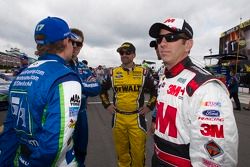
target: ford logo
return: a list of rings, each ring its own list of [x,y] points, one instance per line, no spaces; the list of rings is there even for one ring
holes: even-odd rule
[[[220,116],[220,112],[217,110],[206,110],[202,112],[204,114],[202,115],[213,117],[219,117]]]

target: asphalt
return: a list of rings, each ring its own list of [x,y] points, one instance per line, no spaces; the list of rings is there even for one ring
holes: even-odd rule
[[[88,98],[88,111],[87,111],[89,127],[89,138],[88,153],[86,159],[86,167],[116,167],[116,160],[113,143],[111,129],[111,116],[102,106],[98,97]],[[236,122],[238,127],[239,137],[238,163],[238,167],[245,167],[250,165],[250,153],[249,155],[250,145],[249,143],[250,139],[250,111],[240,110],[242,111],[234,111]],[[152,154],[153,148],[153,144],[152,135],[148,133],[147,137],[146,154],[146,167],[151,167],[150,162]],[[245,92],[240,92],[240,99],[242,106],[246,106],[250,99],[250,94]],[[0,112],[0,125],[3,120],[6,114],[5,112]],[[147,121],[149,128],[150,122],[150,114],[147,114]]]

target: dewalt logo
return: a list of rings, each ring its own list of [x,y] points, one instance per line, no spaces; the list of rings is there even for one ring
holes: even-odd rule
[[[115,86],[114,88],[116,92],[138,92],[140,90],[141,86],[142,85],[124,85],[120,86]]]

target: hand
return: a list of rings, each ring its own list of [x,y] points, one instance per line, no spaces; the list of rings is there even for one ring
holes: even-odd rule
[[[144,115],[144,116],[149,112],[151,111],[150,108],[149,108],[145,105],[139,109],[139,114]]]
[[[110,104],[106,109],[109,113],[114,114],[116,109],[116,107],[112,104]]]
[[[91,82],[96,82],[96,78],[92,76],[89,76],[86,81]]]

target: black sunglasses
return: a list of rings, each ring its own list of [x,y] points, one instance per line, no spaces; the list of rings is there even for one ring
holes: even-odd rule
[[[75,47],[82,47],[83,45],[83,43],[81,42],[73,41],[72,39],[72,45]]]
[[[133,52],[129,51],[120,51],[119,54],[121,55],[125,55],[123,54],[128,55],[129,55]]]
[[[189,39],[183,35],[185,34],[176,34],[170,33],[172,34],[161,35],[157,36],[159,37],[157,38],[156,39],[157,44],[160,44],[162,41],[164,37],[167,42],[174,42],[180,39]]]

